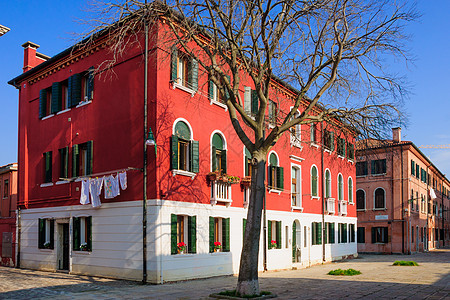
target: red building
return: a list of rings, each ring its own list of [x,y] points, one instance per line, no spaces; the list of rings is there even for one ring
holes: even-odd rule
[[[67,270],[75,274],[86,274],[140,280],[147,269],[147,280],[156,283],[168,281],[237,273],[249,198],[248,177],[251,173],[250,157],[231,126],[226,106],[222,102],[223,97],[198,67],[195,58],[186,57],[180,49],[174,50],[152,40],[148,66],[148,110],[144,110],[144,64],[142,48],[131,45],[125,55],[111,67],[114,74],[93,72],[109,55],[106,36],[101,36],[91,46],[80,48],[74,46],[39,64],[37,60],[32,68],[8,82],[19,89],[19,205],[21,209],[21,265],[28,268],[47,270]],[[354,134],[336,122],[296,127],[282,137],[268,154],[267,203],[267,240],[276,242],[264,248],[261,238],[261,271],[264,265],[262,251],[267,251],[267,269],[279,269],[306,266],[356,254],[355,166],[353,148]],[[94,181],[83,183],[86,178],[99,179],[119,173],[127,173],[127,189],[120,189],[120,195],[106,199],[104,193],[111,193],[115,187],[105,181],[100,197],[101,205],[80,205],[84,184],[94,186]],[[274,80],[271,86],[274,95],[268,114],[268,130],[277,122],[277,118],[290,108],[295,91]],[[144,194],[143,175],[145,141],[144,126],[145,113],[148,118],[148,127],[152,127],[157,147],[147,147],[147,213],[146,260],[143,254],[142,215]],[[252,86],[243,77],[241,91],[247,113],[252,114]],[[26,46],[24,67],[32,62],[35,49]]]
[[[3,266],[15,266],[16,240],[16,220],[17,198],[17,163],[13,163],[0,167],[0,235],[1,233],[0,239],[1,259],[0,264]]]

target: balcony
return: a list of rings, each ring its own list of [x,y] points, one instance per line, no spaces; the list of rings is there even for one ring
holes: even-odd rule
[[[211,205],[215,205],[218,203],[224,203],[227,207],[231,205],[232,200],[231,195],[231,183],[216,180],[211,182]]]
[[[347,201],[343,200],[340,200],[338,203],[338,211],[339,215],[347,215],[347,205],[348,205]]]
[[[333,198],[326,198],[325,201],[325,212],[329,214],[335,214],[335,199]]]

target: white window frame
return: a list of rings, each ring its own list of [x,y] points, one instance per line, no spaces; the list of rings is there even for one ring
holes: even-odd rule
[[[311,199],[319,199],[319,178],[320,178],[318,169],[316,165],[314,164],[313,163],[310,169],[310,181],[311,195]],[[313,185],[312,175],[312,171],[315,166],[317,174],[316,187],[317,195],[315,196],[312,195]]]
[[[324,198],[330,198],[334,197],[332,195],[332,175],[331,171],[327,168],[324,172],[324,176],[323,181],[324,179],[325,193]],[[327,172],[328,171],[330,175],[329,178],[330,178],[329,182],[329,186],[327,186],[326,178],[326,174]],[[329,195],[329,197],[326,196]]]
[[[348,200],[349,204],[354,205],[354,195],[353,191],[354,189],[353,178],[350,176],[349,176],[347,181],[348,195]],[[350,183],[351,181],[351,185],[352,189],[350,191]]]
[[[341,173],[338,173],[337,180],[337,195],[338,201],[343,201],[344,199],[344,184],[343,177]],[[339,179],[341,179],[341,184],[343,185],[340,185]],[[340,196],[341,194],[342,198],[341,200]],[[340,191],[341,189],[342,187],[342,191]]]
[[[363,189],[360,188],[356,190],[355,194],[356,196],[357,192],[361,190],[362,192],[363,190],[364,196],[364,209],[358,209],[357,207],[357,211],[366,211],[367,209],[367,205],[366,200],[367,198],[366,193],[364,189]],[[357,199],[356,200],[357,202]]]
[[[378,187],[374,189],[373,196],[373,210],[384,210],[388,209],[386,207],[386,190],[382,187]],[[376,208],[376,204],[375,206],[376,200],[376,196],[375,198],[376,192],[378,189],[382,189],[384,193],[384,207],[382,208]]]
[[[301,167],[300,165],[291,163],[291,182],[290,180],[291,186],[291,208],[303,211],[302,200],[302,184]],[[295,172],[296,178],[296,204],[298,205],[293,205],[292,198],[292,186],[293,172]]]
[[[294,146],[301,149],[303,148],[301,142],[301,136],[302,138],[301,129],[301,124],[296,124],[298,125],[294,125],[295,129],[295,135],[290,132],[290,138],[291,146]],[[294,114],[293,119],[294,119],[300,115],[300,112],[297,110]],[[294,107],[290,107],[291,110]]]
[[[194,135],[193,130],[191,125],[185,118],[179,117],[173,122],[172,129],[172,135],[175,135],[175,129],[178,122],[184,122],[188,127],[190,131],[190,140],[188,141],[192,142],[194,139]],[[194,179],[197,174],[189,171],[176,169],[173,169],[172,172],[173,176],[178,175],[186,176],[192,178],[190,179]],[[187,155],[187,159],[189,160],[190,159],[189,155]]]

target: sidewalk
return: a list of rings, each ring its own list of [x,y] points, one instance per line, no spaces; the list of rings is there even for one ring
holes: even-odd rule
[[[430,252],[410,255],[364,255],[357,259],[315,266],[307,269],[260,273],[260,279],[261,290],[268,290],[278,295],[278,299],[450,299],[450,249],[443,249]],[[30,299],[47,298],[70,299],[208,299],[209,294],[226,289],[234,289],[237,281],[237,276],[228,276],[159,285],[143,285],[133,282],[64,274],[6,268],[0,268],[0,299]],[[353,268],[362,271],[361,275],[349,277],[327,276],[328,271],[338,268],[344,269]],[[419,263],[419,267],[396,267],[391,264],[396,260],[413,260]]]

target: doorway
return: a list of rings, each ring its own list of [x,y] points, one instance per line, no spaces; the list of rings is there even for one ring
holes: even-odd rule
[[[301,237],[302,239],[301,232],[301,226],[299,221],[296,219],[293,223],[292,228],[292,261],[295,263],[301,262]]]
[[[59,238],[58,249],[58,270],[70,271],[69,270],[69,252],[70,248],[69,243],[69,223],[63,223],[58,225]]]

